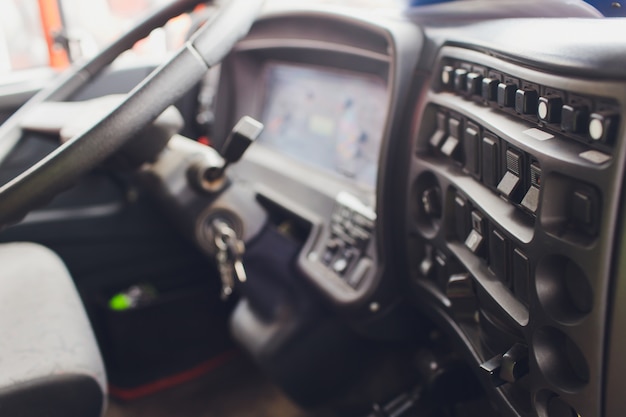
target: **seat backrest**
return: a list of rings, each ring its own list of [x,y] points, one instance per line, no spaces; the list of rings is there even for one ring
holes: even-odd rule
[[[49,249],[32,243],[13,243],[0,245],[0,415],[23,417],[97,417],[102,415],[106,404],[106,377],[100,353],[83,306],[69,273],[60,258]]]

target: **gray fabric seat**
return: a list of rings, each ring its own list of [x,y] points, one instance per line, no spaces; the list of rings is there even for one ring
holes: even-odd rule
[[[0,416],[36,417],[96,417],[102,415],[106,402],[106,378],[101,356],[83,306],[68,271],[59,257],[47,248],[31,243],[0,244]]]

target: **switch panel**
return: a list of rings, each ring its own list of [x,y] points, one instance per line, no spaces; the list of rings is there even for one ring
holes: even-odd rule
[[[606,151],[615,145],[615,141],[619,132],[620,122],[619,101],[605,97],[585,96],[568,91],[562,87],[538,84],[535,80],[527,80],[512,74],[503,73],[497,69],[492,69],[467,62],[451,61],[442,66],[440,77],[443,87],[467,99],[472,99],[497,110],[520,118],[526,121],[538,120],[543,128],[586,144],[596,149]]]
[[[405,189],[410,206],[404,208],[406,242],[410,247],[405,253],[411,271],[415,302],[431,305],[460,345],[465,345],[472,366],[483,371],[481,381],[503,389],[487,389],[499,404],[509,405],[521,415],[550,414],[554,409],[569,415],[596,415],[602,409],[602,384],[605,367],[606,329],[592,325],[610,317],[612,305],[605,302],[607,295],[614,298],[613,287],[617,228],[623,224],[621,202],[624,173],[624,79],[587,78],[582,71],[576,75],[528,61],[526,65],[475,49],[445,45],[439,50],[443,79],[414,101],[426,123],[417,129],[417,157],[412,157],[408,171],[413,176]],[[420,197],[424,188],[416,188],[428,174],[440,193],[437,222],[424,225]],[[580,410],[580,400],[598,396],[597,407]],[[567,407],[553,406],[561,396]],[[585,340],[599,340],[602,344],[589,344]],[[435,148],[427,146],[429,141],[438,143]]]
[[[376,222],[376,216],[375,212],[363,204],[355,197],[350,194],[343,192],[336,197],[336,204],[329,227],[329,234],[322,243],[318,258],[320,263],[352,288],[358,288],[369,268],[371,261],[366,255],[366,251],[372,238]]]
[[[505,140],[486,130],[474,121],[449,109],[437,106],[433,114],[437,122],[436,130],[429,139],[431,145],[442,144],[433,153],[439,156],[443,156],[462,168],[464,172],[521,208],[523,212],[535,217],[538,209],[541,186],[541,170],[537,161],[532,155],[513,146]]]

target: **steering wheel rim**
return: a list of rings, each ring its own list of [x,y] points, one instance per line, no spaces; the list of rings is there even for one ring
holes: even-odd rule
[[[263,0],[231,0],[221,7],[216,16],[199,29],[170,59],[158,67],[130,92],[122,102],[99,121],[83,132],[61,145],[55,150],[0,188],[0,227],[19,221],[31,210],[46,203],[59,193],[73,185],[77,179],[117,151],[146,125],[154,120],[168,107],[179,99],[199,81],[209,68],[221,61],[239,39],[245,36],[261,9]],[[189,10],[201,0],[177,0],[159,10],[133,28],[122,37],[79,68],[71,70],[51,87],[37,94],[0,127],[0,153],[7,154],[19,140],[21,134],[20,121],[28,111],[41,102],[66,100],[80,88],[88,83],[118,56],[157,27],[164,25],[169,19]]]

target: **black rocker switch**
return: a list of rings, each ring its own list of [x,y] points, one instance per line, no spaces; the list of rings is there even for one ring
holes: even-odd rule
[[[505,381],[512,383],[515,382],[524,376],[529,373],[529,366],[528,347],[518,343],[516,343],[513,347],[506,352],[502,357],[500,372],[500,378]]]

